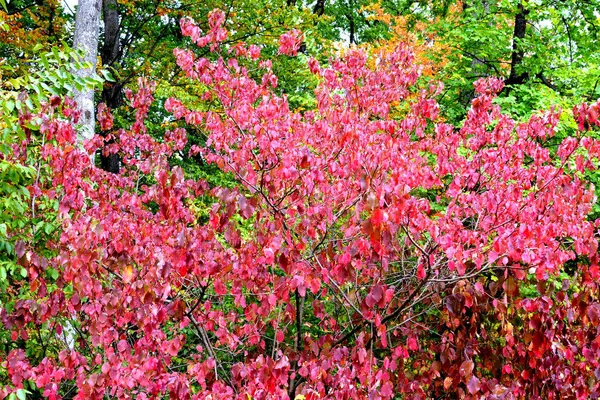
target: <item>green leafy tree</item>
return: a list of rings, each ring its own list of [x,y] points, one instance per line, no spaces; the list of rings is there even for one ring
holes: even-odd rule
[[[600,23],[597,16],[600,11],[600,6],[595,2],[575,0],[569,1],[475,0],[456,2],[404,1],[401,6],[391,7],[389,2],[383,2],[389,11],[408,16],[415,22],[426,21],[430,24],[429,29],[419,32],[422,41],[443,42],[445,51],[429,54],[433,61],[441,67],[435,80],[441,80],[446,86],[441,102],[449,117],[458,121],[464,117],[464,109],[473,97],[471,82],[480,77],[493,76],[505,78],[506,87],[498,100],[509,113],[518,118],[528,117],[535,110],[557,104],[568,109],[582,101],[589,101],[599,97],[600,59],[595,49]]]

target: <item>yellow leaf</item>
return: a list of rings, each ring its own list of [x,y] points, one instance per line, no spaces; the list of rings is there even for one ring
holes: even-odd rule
[[[134,273],[132,265],[127,265],[124,270],[122,276],[123,282],[125,283],[129,283],[132,281]]]

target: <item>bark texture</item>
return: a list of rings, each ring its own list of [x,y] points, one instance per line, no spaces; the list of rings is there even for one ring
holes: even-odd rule
[[[76,71],[77,75],[83,77],[90,77],[94,72],[96,68],[96,61],[98,53],[98,47],[99,25],[101,9],[101,0],[79,0],[76,17],[75,29],[73,43],[73,47],[78,50],[82,50],[84,54],[84,60],[92,65],[92,68],[81,69]],[[83,91],[76,91],[75,98],[81,112],[81,116],[80,120],[81,124],[80,138],[84,140],[92,137],[95,129],[95,121],[94,90],[85,90]]]
[[[525,9],[522,3],[519,3],[517,12],[515,16],[512,48],[511,61],[511,69],[509,77],[506,81],[506,85],[516,85],[524,83],[528,76],[527,72],[523,71],[518,71],[521,67],[525,52],[523,46],[518,42],[525,38],[527,23],[527,15],[529,14],[529,10]]]
[[[313,13],[319,16],[321,16],[324,14],[325,8],[325,0],[317,0],[313,8]]]
[[[120,31],[120,23],[118,7],[116,0],[103,0],[104,41],[101,51],[101,57],[104,66],[113,66],[120,61],[121,54]],[[105,82],[102,93],[102,100],[109,109],[113,110],[121,106],[123,101],[123,96],[122,83],[118,81],[114,82]],[[107,155],[101,154],[101,168],[109,172],[118,173],[120,168],[120,160],[118,154],[111,154]]]

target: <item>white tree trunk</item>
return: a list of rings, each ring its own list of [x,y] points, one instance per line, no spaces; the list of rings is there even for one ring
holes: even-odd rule
[[[78,50],[82,50],[84,54],[84,60],[92,65],[92,68],[82,69],[75,71],[77,75],[83,77],[90,77],[95,71],[98,52],[99,28],[102,0],[79,0],[76,15],[75,29],[73,43],[73,47]],[[95,120],[94,91],[90,89],[82,92],[76,91],[75,98],[81,112],[81,116],[80,121],[82,125],[82,129],[80,133],[80,140],[90,139],[94,135],[95,125]]]

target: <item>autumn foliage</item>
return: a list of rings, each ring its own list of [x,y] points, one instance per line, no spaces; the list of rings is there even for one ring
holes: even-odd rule
[[[517,125],[492,102],[504,84],[493,77],[475,82],[476,95],[462,127],[438,123],[437,86],[418,88],[419,67],[407,45],[379,53],[371,62],[362,50],[354,50],[324,67],[309,59],[310,70],[319,80],[316,109],[300,113],[290,109],[286,97],[276,95],[277,78],[256,46],[223,47],[227,35],[221,11],[210,13],[210,30],[204,35],[191,20],[182,20],[183,33],[195,43],[227,57],[211,61],[185,49],[175,50],[177,63],[215,106],[211,111],[190,110],[175,98],[164,105],[174,117],[208,134],[207,147],[189,146],[183,128],[165,132],[162,142],[148,135],[145,124],[153,98],[153,83],[141,80],[139,92],[127,94],[136,115],[129,130],[115,128],[108,109],[100,109],[99,122],[109,137],[98,136],[81,148],[75,145],[77,114],[71,101],[54,98],[39,115],[22,115],[22,125],[39,118],[40,155],[51,172],[51,182],[30,186],[36,197],[59,199],[60,236],[51,244],[57,255],[44,259],[25,240],[18,248],[18,263],[27,269],[27,279],[14,284],[30,287],[30,294],[17,300],[13,310],[0,309],[1,322],[15,341],[35,335],[43,325],[54,331],[44,355],[30,358],[23,348],[11,347],[1,358],[6,380],[0,399],[32,380],[47,398],[344,399],[440,398],[533,399],[594,398],[600,390],[600,350],[596,222],[586,219],[594,199],[593,190],[582,176],[596,164],[600,143],[587,134],[598,123],[597,105],[576,108],[580,130],[551,149],[544,144],[555,135],[559,112],[551,109]],[[168,161],[186,151],[236,177],[236,187],[215,187],[188,178]],[[120,153],[123,169],[117,176],[93,166],[89,155],[113,137],[117,140],[104,150]],[[296,54],[302,34],[292,31],[280,39],[280,54]],[[27,140],[3,156],[15,163],[24,162]],[[397,104],[408,105],[409,111],[401,121],[390,118]]]

